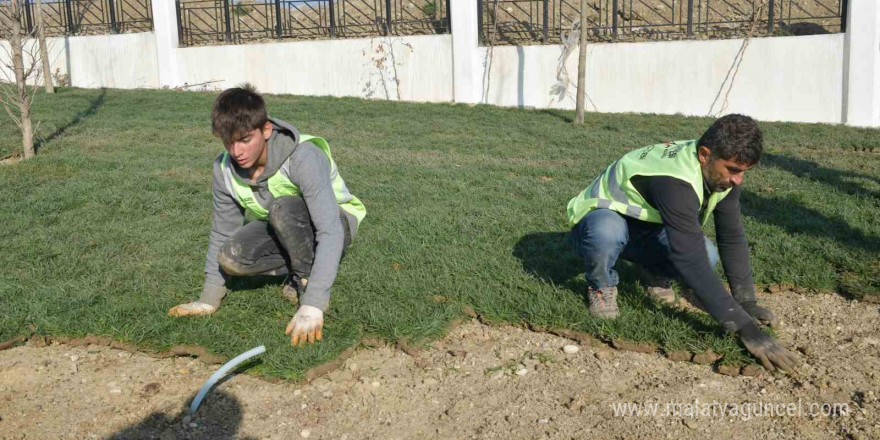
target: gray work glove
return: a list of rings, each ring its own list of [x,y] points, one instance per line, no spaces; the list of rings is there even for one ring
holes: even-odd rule
[[[740,303],[743,309],[756,321],[761,324],[770,326],[774,328],[778,326],[778,320],[774,312],[767,308],[763,307],[757,305],[757,301],[750,301],[748,302]]]
[[[746,287],[731,288],[731,294],[736,301],[758,324],[768,325],[775,328],[778,324],[778,320],[774,312],[767,308],[759,306],[752,286]]]
[[[765,369],[771,371],[778,369],[785,371],[789,371],[799,364],[800,362],[796,355],[780,345],[775,339],[762,331],[755,322],[750,322],[741,328],[738,332],[738,336],[749,352],[761,362]]]

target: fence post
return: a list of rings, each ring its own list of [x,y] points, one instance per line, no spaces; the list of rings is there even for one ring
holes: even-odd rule
[[[229,42],[232,40],[231,21],[231,16],[230,9],[229,0],[223,0],[224,15],[226,28],[225,31],[225,41]]]
[[[24,0],[23,4],[24,4],[25,15],[27,32],[30,34],[34,31],[32,15],[31,10],[31,0]]]
[[[446,0],[446,18],[447,24],[446,33],[451,33],[451,21],[450,0]]]
[[[484,41],[484,37],[483,33],[485,28],[483,21],[484,20],[483,13],[483,0],[477,0],[477,9],[478,41],[478,45],[483,45]]]
[[[162,87],[166,86],[170,88],[176,87],[184,82],[184,77],[180,75],[179,58],[176,50],[181,44],[181,23],[187,22],[181,13],[186,12],[185,5],[181,5],[179,1],[173,2],[169,0],[155,1],[150,4],[154,25],[154,33],[156,48],[157,72],[147,75],[145,87]]]
[[[71,0],[65,0],[65,6],[67,21],[68,34],[72,36],[75,32],[75,26],[74,28],[72,9]]]
[[[330,28],[329,30],[331,39],[335,38],[336,23],[335,19],[334,0],[329,0],[329,24]]]
[[[612,35],[615,40],[618,36],[618,17],[619,9],[618,0],[612,0]]]
[[[276,37],[281,40],[282,37],[282,27],[281,10],[281,6],[280,4],[281,0],[275,0],[275,12],[276,24],[275,22],[276,28]]]
[[[871,127],[880,127],[880,66],[880,5],[875,1],[849,0],[847,26],[844,47],[844,107],[842,122],[852,126]]]
[[[775,7],[774,0],[769,0],[768,11],[768,25],[767,30],[768,34],[772,34],[773,32],[775,16],[774,11],[775,13]]]
[[[549,10],[549,0],[543,0],[543,44],[548,44],[548,32]]]
[[[688,0],[687,9],[687,37],[692,39],[693,35],[693,0]]]
[[[451,34],[452,40],[452,65],[453,69],[452,94],[454,102],[461,103],[481,103],[483,91],[482,83],[485,71],[483,67],[483,53],[478,45],[480,30],[478,18],[478,8],[483,6],[482,0],[450,0],[452,4],[451,9],[453,29]]]
[[[115,7],[114,0],[108,0],[108,4],[110,21],[111,32],[115,34],[119,32],[117,22]]]
[[[391,9],[391,0],[385,0],[386,12],[386,34],[391,35],[393,31],[392,26],[393,19]]]
[[[178,40],[179,44],[186,46],[187,44],[184,37],[183,32],[183,16],[181,7],[180,0],[175,0],[175,9],[177,18]]]

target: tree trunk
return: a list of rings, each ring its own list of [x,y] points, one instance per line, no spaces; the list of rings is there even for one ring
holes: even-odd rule
[[[42,0],[36,0],[36,11],[37,33],[39,44],[40,56],[42,60],[42,68],[44,84],[46,93],[50,94],[54,93],[54,89],[52,81],[52,74],[48,51],[45,37],[42,13]]]
[[[583,124],[584,120],[585,104],[585,94],[586,96],[585,86],[586,56],[587,28],[587,0],[580,0],[580,24],[579,47],[578,70],[576,97],[576,114],[574,124]]]
[[[13,69],[17,86],[17,94],[16,98],[20,114],[20,127],[22,134],[22,140],[24,159],[32,158],[35,154],[31,121],[31,117],[30,98],[27,91],[23,56],[21,18],[23,11],[23,7],[20,0],[12,0],[12,31],[10,37],[10,44],[12,52]]]

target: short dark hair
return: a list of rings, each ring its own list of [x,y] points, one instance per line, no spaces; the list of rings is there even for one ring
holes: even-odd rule
[[[237,87],[225,90],[217,97],[213,105],[211,117],[213,134],[221,138],[225,144],[229,144],[242,135],[254,129],[262,127],[268,120],[264,99],[258,94],[255,87],[248,82]]]
[[[712,153],[711,157],[726,160],[733,160],[738,163],[746,165],[754,165],[760,160],[763,149],[763,138],[762,133],[755,120],[750,117],[739,114],[730,114],[716,120],[702,136],[698,145],[707,147]]]

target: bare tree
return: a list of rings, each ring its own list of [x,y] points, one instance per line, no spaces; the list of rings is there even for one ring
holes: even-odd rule
[[[11,0],[10,16],[0,15],[0,19],[5,21],[4,26],[12,30],[9,37],[11,65],[5,60],[6,67],[11,67],[14,73],[15,83],[14,89],[0,84],[0,103],[22,132],[23,155],[26,160],[35,156],[33,125],[31,121],[31,106],[34,95],[28,91],[26,84],[27,77],[33,72],[33,68],[25,69],[23,53],[23,42],[25,33],[21,25],[21,19],[24,12],[24,7],[21,0]],[[31,60],[37,59],[32,56]]]
[[[36,21],[37,25],[36,32],[38,38],[40,57],[42,61],[42,74],[45,90],[46,93],[50,94],[54,93],[54,89],[52,81],[51,68],[48,50],[45,37],[43,15],[42,0],[36,0]]]
[[[583,124],[584,120],[585,106],[585,97],[586,93],[585,86],[586,59],[587,27],[587,0],[580,0],[580,23],[579,46],[578,72],[576,96],[576,115],[574,120],[574,124]]]

